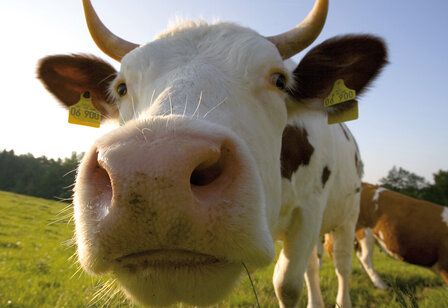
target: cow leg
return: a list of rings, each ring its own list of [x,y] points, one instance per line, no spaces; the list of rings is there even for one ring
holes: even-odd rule
[[[338,291],[336,301],[336,307],[346,308],[351,307],[351,303],[349,291],[349,282],[352,269],[352,256],[354,237],[355,224],[350,222],[338,228],[332,232],[333,241],[333,258],[338,280]]]
[[[364,231],[362,235],[357,234],[357,240],[359,244],[360,251],[356,251],[356,256],[357,256],[365,271],[369,277],[376,288],[382,289],[386,289],[387,286],[375,270],[373,266],[373,262],[374,238],[371,229],[367,228],[362,230]]]
[[[320,307],[324,307],[323,299],[320,287],[319,270],[320,269],[318,251],[317,247],[315,247],[312,252],[309,260],[307,270],[305,274],[305,281],[307,286],[308,296],[308,303],[307,307],[310,308]]]
[[[316,244],[318,237],[322,219],[323,202],[319,199],[320,202],[309,202],[301,204],[310,204],[310,206],[293,210],[290,224],[283,238],[284,246],[277,261],[274,273],[273,281],[275,292],[279,302],[279,307],[296,307],[302,290],[304,274],[313,248]]]

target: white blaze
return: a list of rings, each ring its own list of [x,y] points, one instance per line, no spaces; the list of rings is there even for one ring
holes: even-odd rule
[[[380,194],[382,194],[380,193],[386,190],[386,189],[382,187],[379,187],[375,192],[372,200],[374,201],[372,202],[378,202]]]
[[[373,197],[372,200],[375,206],[375,211],[378,210],[378,203],[381,192],[385,191],[386,189],[382,187],[379,187],[375,192]]]
[[[442,217],[442,221],[445,222],[445,223],[448,227],[448,209],[446,206],[442,212],[441,217]]]

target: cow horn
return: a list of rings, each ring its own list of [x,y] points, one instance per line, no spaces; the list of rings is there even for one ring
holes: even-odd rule
[[[278,49],[283,59],[287,59],[308,47],[319,35],[325,23],[328,10],[328,0],[316,0],[315,4],[312,10],[301,23],[291,30],[275,36],[267,37]]]
[[[91,35],[93,39],[99,48],[106,54],[116,60],[120,62],[121,60],[127,53],[136,48],[140,46],[139,45],[129,42],[120,38],[112,33],[101,21],[95,11],[90,1],[91,0],[83,0],[83,6],[88,28]]]

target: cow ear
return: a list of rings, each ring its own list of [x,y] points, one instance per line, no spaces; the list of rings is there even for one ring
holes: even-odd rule
[[[116,75],[116,70],[109,64],[97,57],[90,55],[76,55],[57,55],[45,57],[39,61],[37,71],[37,76],[45,86],[65,107],[69,107],[77,103],[84,92],[90,92],[92,102],[96,109],[100,111],[103,116],[107,118],[115,118],[117,115],[117,108],[112,98],[109,94],[109,85]]]
[[[331,92],[335,83],[338,79],[342,79],[348,88],[356,91],[356,95],[362,94],[367,88],[370,82],[375,79],[387,63],[387,50],[385,44],[381,38],[369,35],[346,35],[332,38],[323,42],[312,49],[305,55],[296,68],[293,73],[295,81],[295,86],[291,89],[289,94],[295,101],[304,102],[311,99],[325,99]]]

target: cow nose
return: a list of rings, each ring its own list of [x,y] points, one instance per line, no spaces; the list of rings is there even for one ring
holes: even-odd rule
[[[183,206],[213,205],[225,202],[231,189],[232,183],[238,175],[239,163],[232,141],[227,138],[216,138],[186,134],[179,134],[170,137],[154,134],[150,141],[142,141],[132,137],[130,142],[123,140],[124,136],[108,139],[106,143],[101,143],[92,151],[88,159],[86,177],[84,181],[90,182],[89,186],[96,198],[110,198],[109,202],[112,206],[116,202],[123,203],[125,196],[137,191],[147,199],[156,196],[169,199],[174,197],[166,197],[161,195],[175,195],[182,196]]]

